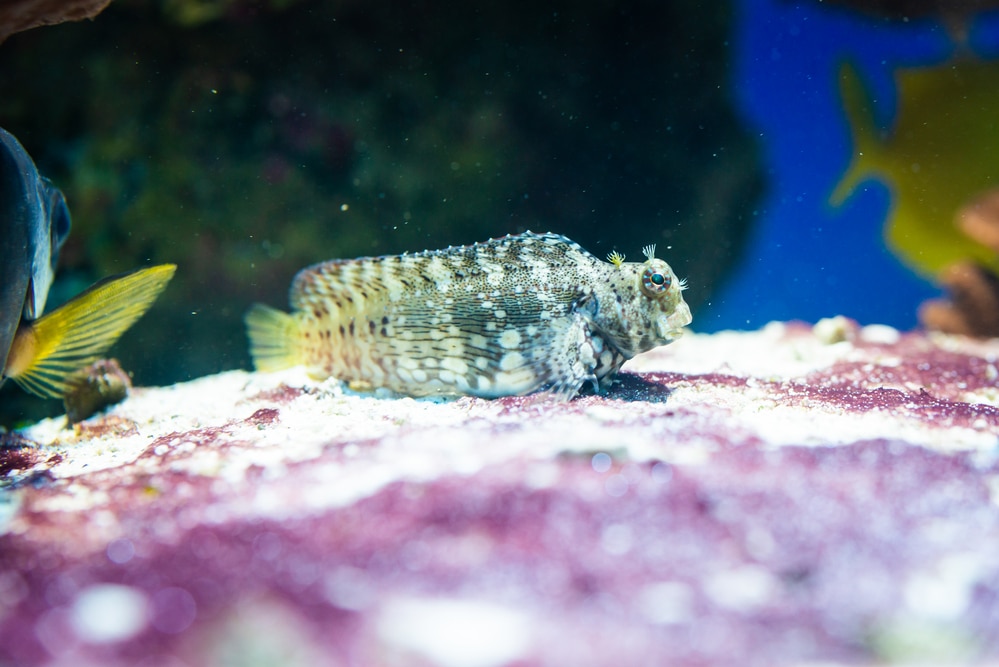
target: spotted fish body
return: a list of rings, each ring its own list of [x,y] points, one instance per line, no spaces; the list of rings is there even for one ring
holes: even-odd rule
[[[314,378],[336,377],[358,388],[382,387],[411,396],[459,394],[493,397],[548,391],[566,399],[575,396],[586,381],[604,388],[625,361],[640,353],[675,340],[692,318],[681,294],[683,285],[664,261],[655,259],[650,245],[644,263],[629,263],[615,253],[604,263],[562,235],[527,233],[468,246],[397,256],[328,261],[305,269],[296,276],[291,289],[291,315],[257,304],[246,315],[252,357],[258,370],[275,370],[303,363]]]

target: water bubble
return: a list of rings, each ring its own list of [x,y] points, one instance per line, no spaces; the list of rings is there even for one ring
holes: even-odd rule
[[[608,454],[600,452],[593,455],[591,459],[591,465],[594,471],[601,473],[605,473],[611,468],[612,460]]]
[[[106,554],[109,560],[117,564],[123,564],[128,562],[135,556],[135,549],[133,543],[128,538],[120,538],[112,541],[107,545]]]
[[[71,608],[71,624],[77,636],[83,641],[93,644],[102,644],[119,642],[133,637],[145,628],[148,620],[148,601],[143,591],[132,587],[115,584],[97,584],[84,589],[76,598]]]
[[[188,628],[195,619],[197,614],[197,606],[193,597],[186,589],[175,587],[168,587],[158,591],[152,598],[152,624],[158,630],[166,634],[179,634]]]

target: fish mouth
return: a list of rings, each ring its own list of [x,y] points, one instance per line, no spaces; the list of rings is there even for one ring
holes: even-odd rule
[[[660,337],[669,342],[678,338],[682,335],[684,328],[692,322],[692,316],[688,304],[684,301],[680,301],[671,314],[660,319],[659,323]]]

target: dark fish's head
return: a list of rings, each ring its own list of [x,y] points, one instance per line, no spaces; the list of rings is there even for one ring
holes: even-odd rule
[[[55,271],[59,250],[70,230],[70,216],[62,193],[49,181],[39,174],[31,158],[13,135],[0,128],[0,363],[0,368],[4,365],[17,328],[22,319],[33,320],[42,314]]]

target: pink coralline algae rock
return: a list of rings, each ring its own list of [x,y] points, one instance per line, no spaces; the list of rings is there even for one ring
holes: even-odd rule
[[[0,665],[432,665],[486,667],[509,665],[766,665],[997,662],[999,656],[999,511],[996,502],[999,432],[999,342],[907,333],[835,319],[814,326],[773,324],[758,332],[694,335],[633,360],[610,393],[560,403],[540,397],[433,401],[347,393],[335,382],[316,384],[296,372],[268,375],[232,372],[162,389],[136,389],[127,401],[70,429],[58,418],[1,437]]]

